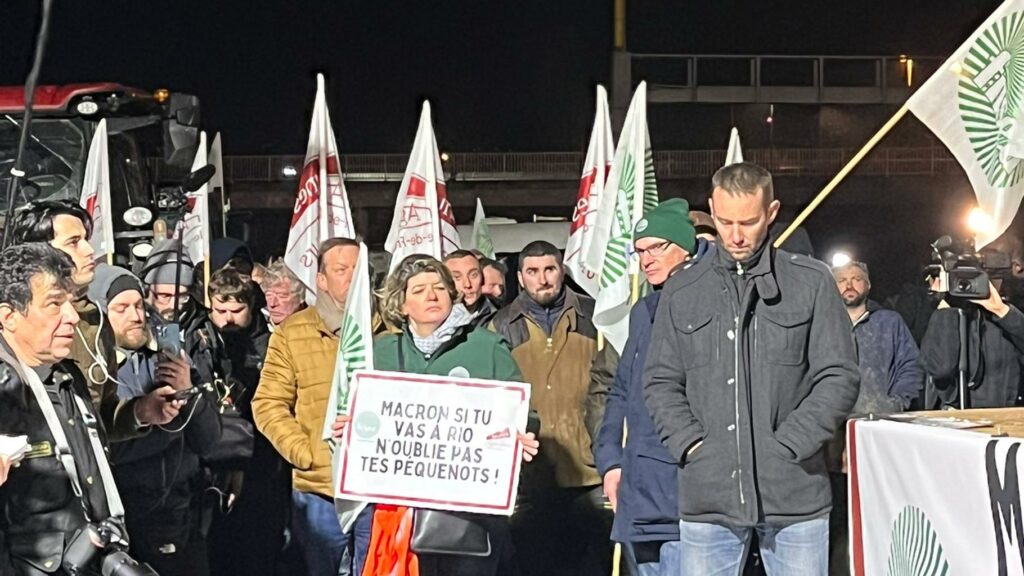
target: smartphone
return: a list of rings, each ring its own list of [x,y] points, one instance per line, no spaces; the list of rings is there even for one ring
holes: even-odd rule
[[[201,391],[199,387],[194,386],[187,389],[178,391],[173,394],[164,397],[166,401],[185,400],[189,399],[194,396],[198,395]]]
[[[155,328],[157,344],[160,351],[168,355],[176,358],[180,356],[182,348],[180,325],[176,322],[167,322],[169,323],[159,325]]]

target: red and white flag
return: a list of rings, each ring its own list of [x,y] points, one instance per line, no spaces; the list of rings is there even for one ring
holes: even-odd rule
[[[188,203],[188,210],[184,217],[180,236],[183,240],[183,247],[194,264],[207,259],[210,252],[210,238],[211,234],[209,212],[209,182],[202,185],[197,191],[187,193]],[[200,132],[199,146],[192,167],[193,172],[207,165],[207,138],[205,132]]]
[[[407,256],[414,254],[424,254],[440,259],[445,255],[459,249],[461,245],[451,205],[447,198],[442,165],[431,121],[429,102],[425,101],[408,165],[398,195],[392,225],[384,247],[392,254],[391,271]]]
[[[215,195],[215,201],[220,203],[220,208],[221,236],[227,237],[227,216],[230,209],[229,203],[224,186],[223,163],[223,156],[221,138],[221,134],[217,132],[211,144],[208,156],[208,163],[214,166],[215,172],[209,182],[210,192]]]
[[[598,85],[596,113],[585,163],[583,169],[569,236],[566,243],[564,263],[567,272],[581,288],[591,296],[596,297],[600,287],[599,270],[593,270],[586,266],[584,259],[592,237],[602,192],[611,167],[614,151],[614,147],[607,96],[603,86]]]
[[[99,259],[114,252],[113,227],[111,207],[108,144],[106,123],[104,119],[99,122],[91,142],[86,165],[80,204],[90,215],[93,221],[93,230],[90,242],[95,253],[95,258]]]
[[[340,168],[340,157],[326,102],[323,74],[317,74],[317,88],[305,161],[300,177],[284,259],[287,266],[306,287],[306,301],[311,305],[315,303],[318,248],[321,242],[333,237],[354,238],[355,232],[349,203]],[[326,193],[322,195],[323,185],[326,181]]]

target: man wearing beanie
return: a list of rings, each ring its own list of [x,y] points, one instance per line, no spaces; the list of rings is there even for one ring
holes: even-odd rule
[[[134,339],[139,338],[141,332],[148,336],[149,331],[143,306],[142,288],[138,279],[127,270],[119,267],[102,264],[96,267],[94,279],[89,286],[86,297],[100,310],[104,310],[117,349],[132,349],[138,347]],[[148,430],[149,426],[167,424],[178,415],[180,403],[168,401],[165,396],[174,392],[171,388],[162,388],[145,395],[119,401],[110,421],[105,423],[106,427],[118,430]],[[143,316],[139,319],[130,314],[134,307],[129,308],[125,300],[137,301]],[[129,344],[125,343],[126,334],[132,339]],[[126,435],[122,435],[112,441],[117,441]]]
[[[223,376],[218,367],[222,365],[223,347],[206,309],[193,295],[194,267],[185,250],[181,246],[177,238],[163,240],[157,243],[143,265],[141,275],[146,292],[146,302],[155,316],[150,318],[151,324],[174,322],[179,324],[184,348],[198,374],[202,383],[211,383]]]
[[[112,444],[110,450],[115,466],[115,475],[124,503],[132,557],[148,563],[162,576],[209,574],[205,540],[201,530],[203,485],[200,460],[221,438],[221,421],[217,409],[218,400],[214,389],[203,389],[186,399],[173,400],[174,393],[191,390],[201,380],[184,355],[175,358],[158,349],[147,321],[143,289],[138,279],[125,270],[117,267],[103,266],[98,269],[96,279],[90,289],[90,296],[98,306],[107,309],[118,349],[118,397],[125,403],[134,403],[136,417],[144,424],[152,423],[150,412],[174,414],[167,426],[153,426],[147,436]]]
[[[717,242],[699,262],[673,276],[662,290],[643,374],[645,401],[670,462],[678,467],[678,502],[681,569],[683,576],[738,573],[748,554],[753,535],[757,534],[762,561],[768,575],[828,574],[828,518],[832,502],[824,450],[858,398],[859,375],[849,318],[827,265],[808,257],[775,249],[768,241],[769,229],[779,210],[769,171],[751,163],[737,163],[719,169],[712,178],[711,212],[718,234]]]
[[[593,374],[588,399],[587,421],[594,438],[595,463],[603,481],[604,490],[615,512],[611,538],[623,545],[625,556],[635,568],[632,572],[641,576],[677,575],[679,562],[679,540],[676,478],[678,467],[660,441],[642,395],[643,385],[642,375],[662,286],[672,274],[693,262],[708,249],[707,241],[695,239],[695,228],[689,217],[687,201],[680,199],[664,201],[636,224],[633,240],[641,268],[654,291],[639,301],[630,311],[629,334],[621,359],[612,346],[605,346],[595,363],[595,372],[602,368],[615,375],[610,388],[600,385],[608,380]]]

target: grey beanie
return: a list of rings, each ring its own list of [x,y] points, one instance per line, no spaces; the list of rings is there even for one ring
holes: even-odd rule
[[[94,279],[88,287],[87,298],[91,301],[101,310],[106,311],[109,305],[109,301],[118,294],[126,290],[133,289],[143,293],[142,286],[138,278],[128,270],[120,267],[101,264],[96,267]]]
[[[141,271],[143,281],[146,286],[157,284],[191,286],[193,281],[193,264],[189,258],[186,250],[181,251],[180,277],[178,270],[178,255],[179,239],[164,239],[157,243],[145,261]]]

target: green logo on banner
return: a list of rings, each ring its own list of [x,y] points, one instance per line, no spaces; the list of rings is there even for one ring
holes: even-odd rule
[[[906,506],[893,523],[886,576],[945,576],[950,572],[943,548],[929,520],[921,510],[912,506]]]
[[[997,188],[1012,187],[1024,178],[1024,164],[1018,156],[1010,154],[1009,143],[1014,140],[1024,145],[1024,126],[1018,126],[1024,88],[1024,17],[1020,11],[1004,17],[983,32],[970,48],[962,64],[958,94],[960,115],[973,149],[990,185]]]
[[[345,385],[339,390],[337,410],[343,414],[348,405],[348,396],[353,378],[353,371],[366,368],[366,346],[356,318],[352,315],[346,315],[342,328],[340,347],[339,353],[345,364]]]
[[[359,438],[366,440],[373,439],[379,432],[381,425],[380,418],[375,414],[371,412],[362,412],[354,419],[354,431]]]

